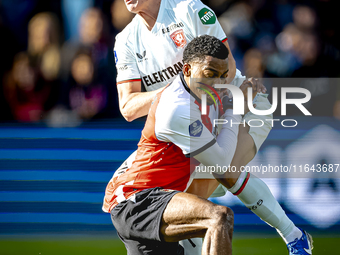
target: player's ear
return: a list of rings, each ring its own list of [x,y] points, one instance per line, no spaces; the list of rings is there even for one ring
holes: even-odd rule
[[[190,64],[186,63],[183,65],[183,70],[182,68],[184,76],[189,77],[191,76],[191,68]]]

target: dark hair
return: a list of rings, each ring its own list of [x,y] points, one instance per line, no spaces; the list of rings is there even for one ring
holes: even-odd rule
[[[226,59],[229,54],[229,50],[220,40],[213,36],[206,35],[202,35],[193,39],[186,47],[183,54],[183,62],[185,63],[189,63],[196,60],[200,61],[204,61],[206,55],[207,56],[211,56],[220,59]]]

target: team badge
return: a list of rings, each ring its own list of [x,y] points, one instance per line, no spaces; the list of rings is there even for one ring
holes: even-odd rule
[[[203,129],[203,124],[198,120],[196,120],[196,121],[191,124],[190,124],[189,128],[189,132],[190,136],[195,137],[200,137],[202,133]]]
[[[170,35],[170,36],[172,40],[175,44],[177,48],[184,48],[187,43],[183,30],[184,29],[179,29],[181,30],[177,30]]]
[[[118,59],[116,51],[114,51],[115,63],[119,62],[118,61]]]
[[[216,21],[216,17],[214,13],[210,10],[206,8],[204,8],[199,11],[198,15],[203,25],[210,25],[215,23]]]

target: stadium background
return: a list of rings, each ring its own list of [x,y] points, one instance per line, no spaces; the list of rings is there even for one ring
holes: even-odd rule
[[[0,49],[1,53],[0,80],[0,254],[108,254],[125,254],[107,214],[101,213],[101,204],[106,184],[113,172],[136,147],[144,119],[128,123],[121,117],[118,107],[115,80],[116,73],[112,51],[115,35],[134,17],[127,12],[122,0],[1,0],[0,5]],[[307,106],[314,117],[302,117],[300,111],[295,108],[288,108],[289,117],[298,119],[299,124],[296,128],[287,130],[278,125],[273,130],[252,164],[325,163],[340,164],[340,95],[339,82],[340,42],[336,0],[291,1],[287,0],[270,0],[235,1],[215,0],[205,2],[215,11],[226,33],[238,67],[247,76],[270,78],[305,77],[315,78],[305,87],[312,92],[312,99]],[[339,175],[330,174],[327,178],[319,178],[317,173],[307,173],[306,178],[294,179],[284,175],[264,179],[268,184],[283,207],[296,224],[311,232],[315,238],[315,254],[340,254],[336,248],[340,238],[340,183]],[[235,213],[235,231],[234,254],[286,254],[284,244],[271,228],[264,224],[235,198],[228,195],[213,201],[232,207]],[[333,83],[323,77],[332,77]]]

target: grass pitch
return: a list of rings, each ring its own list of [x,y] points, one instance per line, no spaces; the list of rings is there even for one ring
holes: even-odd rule
[[[81,238],[76,238],[72,237],[68,238],[62,238],[58,237],[53,239],[49,237],[21,238],[0,238],[0,254],[3,255],[59,255],[110,255],[122,255],[126,254],[126,250],[120,240],[113,238],[109,239],[106,237],[101,238],[97,237],[91,238],[87,237]],[[233,255],[287,255],[287,251],[285,245],[281,239],[276,237],[250,238],[235,237],[233,244]],[[340,255],[340,251],[337,246],[340,242],[340,238],[318,237],[314,238],[314,246],[313,255],[326,255],[324,254]]]

